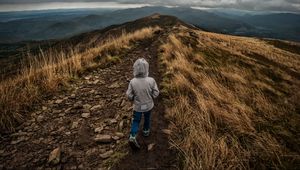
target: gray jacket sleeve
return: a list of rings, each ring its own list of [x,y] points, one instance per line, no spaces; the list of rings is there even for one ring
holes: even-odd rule
[[[127,98],[131,101],[133,101],[134,97],[134,93],[132,87],[131,80],[128,86],[128,90],[127,88],[126,94]]]
[[[156,82],[153,78],[153,84],[151,88],[152,88],[152,94],[151,94],[153,98],[157,98],[159,94],[159,90]]]

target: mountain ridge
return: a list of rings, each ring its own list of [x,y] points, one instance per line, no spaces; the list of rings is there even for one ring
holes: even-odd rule
[[[231,15],[220,15],[219,13],[212,11],[206,11],[189,8],[170,8],[155,6],[157,7],[147,7],[132,9],[125,9],[121,10],[104,12],[93,10],[90,12],[83,12],[79,10],[79,14],[74,16],[73,18],[67,15],[57,15],[57,22],[72,22],[77,29],[64,29],[64,27],[60,27],[55,32],[55,34],[48,35],[46,30],[52,25],[56,23],[52,16],[45,15],[44,19],[42,14],[39,18],[26,19],[8,22],[0,22],[0,42],[16,42],[22,40],[42,40],[52,38],[60,39],[61,38],[66,38],[78,34],[109,26],[109,25],[118,24],[126,22],[150,15],[153,13],[158,12],[165,15],[173,15],[178,17],[182,20],[186,22],[197,26],[208,31],[237,35],[266,37],[299,41],[299,38],[295,32],[285,32],[280,26],[284,25],[284,21],[290,20],[288,16],[283,20],[277,20],[275,16],[272,20],[267,19],[263,19],[264,23],[275,21],[275,27],[270,27],[265,24],[261,25],[257,25],[246,17]],[[297,30],[297,16],[292,17],[293,21],[288,23],[289,27],[293,30]],[[261,20],[266,15],[251,15],[256,20]],[[69,32],[69,34],[65,36],[64,32]],[[63,25],[67,28],[68,24]],[[18,25],[22,29],[17,28]],[[90,15],[94,17],[87,17]],[[73,14],[74,12],[69,13]]]
[[[47,168],[78,169],[95,168],[132,169],[150,168],[163,169],[196,169],[200,167],[204,169],[265,169],[276,168],[296,169],[300,152],[297,135],[299,131],[299,88],[300,83],[298,43],[227,35],[203,31],[174,17],[156,14],[120,25],[111,26],[105,29],[82,34],[59,42],[33,55],[34,61],[18,75],[17,80],[2,80],[0,86],[1,98],[0,106],[3,111],[0,122],[3,130],[15,125],[15,131],[2,134],[0,153],[6,156],[0,157],[4,168]],[[138,57],[143,57],[150,62],[150,75],[157,80],[161,93],[154,110],[152,119],[153,127],[150,138],[143,138],[140,134],[138,138],[143,150],[136,152],[129,150],[127,140],[132,112],[131,103],[126,100],[125,93],[129,81],[132,77],[132,65]],[[65,44],[70,44],[67,49],[60,49]]]

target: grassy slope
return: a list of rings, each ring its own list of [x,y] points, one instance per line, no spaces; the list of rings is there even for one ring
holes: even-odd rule
[[[245,169],[284,168],[291,169],[296,168],[299,161],[299,126],[300,119],[299,110],[300,83],[299,79],[300,55],[273,46],[266,42],[257,39],[222,35],[195,30],[181,26],[173,29],[166,42],[161,48],[161,56],[162,68],[166,68],[163,93],[169,98],[166,102],[168,106],[167,113],[174,123],[173,129],[174,133],[172,139],[183,155],[186,169],[196,169],[200,167],[204,169]]]
[[[26,116],[25,112],[29,110],[32,105],[42,100],[45,94],[50,94],[54,92],[62,85],[66,85],[68,81],[84,70],[103,65],[109,62],[117,62],[118,58],[118,52],[130,48],[130,42],[152,36],[154,32],[160,29],[159,27],[146,27],[130,33],[122,32],[122,34],[117,37],[107,39],[105,42],[99,42],[92,47],[87,48],[84,50],[80,50],[79,47],[74,47],[67,53],[62,50],[51,49],[46,52],[41,51],[37,56],[32,57],[29,66],[22,68],[21,73],[11,78],[0,82],[0,94],[6,94],[0,96],[0,129],[7,130],[12,130],[17,122],[22,122],[22,119]]]

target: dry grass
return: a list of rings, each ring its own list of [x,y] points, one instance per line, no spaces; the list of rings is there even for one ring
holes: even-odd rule
[[[100,64],[95,61],[105,61],[113,63],[120,62],[120,58],[110,56],[114,53],[130,48],[131,42],[152,36],[155,31],[161,29],[158,27],[149,27],[130,33],[123,32],[121,36],[117,37],[111,38],[102,44],[100,44],[96,47],[87,49],[83,52],[79,52],[75,49],[72,49],[68,54],[62,51],[50,50],[46,52],[41,51],[39,55],[29,57],[34,59],[30,61],[29,66],[24,67],[19,75],[11,79],[0,82],[0,111],[1,109],[0,118],[0,129],[12,130],[14,126],[17,122],[21,122],[24,117],[23,114],[35,103],[39,101],[43,98],[43,94],[48,94],[57,90],[62,85],[66,85],[69,79],[88,68],[94,67]]]
[[[174,34],[169,35],[168,41],[161,48],[162,53],[160,58],[165,74],[163,80],[163,92],[168,97],[166,113],[173,123],[170,128],[175,132],[172,136],[173,145],[180,150],[184,158],[184,169],[262,169],[271,168],[278,169],[295,167],[295,162],[299,159],[298,140],[294,140],[291,148],[285,145],[291,142],[288,138],[295,138],[299,132],[290,129],[297,129],[300,120],[296,110],[299,104],[295,104],[295,100],[299,98],[299,94],[294,94],[295,90],[299,91],[299,79],[292,76],[285,68],[299,70],[299,55],[277,49],[257,39],[230,36],[208,33],[200,31],[193,31],[198,37],[189,36],[190,30],[182,26],[176,30]],[[268,59],[260,61],[253,53]],[[287,131],[289,136],[279,135],[283,130]],[[293,120],[297,123],[288,122],[282,123],[282,121]],[[266,68],[270,71],[265,75]],[[274,78],[274,73],[280,80]],[[293,159],[287,159],[292,155]]]

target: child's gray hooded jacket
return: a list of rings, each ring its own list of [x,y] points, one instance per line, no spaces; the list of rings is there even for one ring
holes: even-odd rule
[[[130,82],[126,94],[129,100],[134,101],[134,105],[133,107],[134,111],[141,112],[146,112],[150,110],[154,107],[154,104],[153,99],[157,97],[159,95],[159,91],[156,82],[153,78],[149,77],[148,78],[149,70],[149,65],[147,61],[143,58],[136,60],[133,66],[133,73],[134,77]]]

